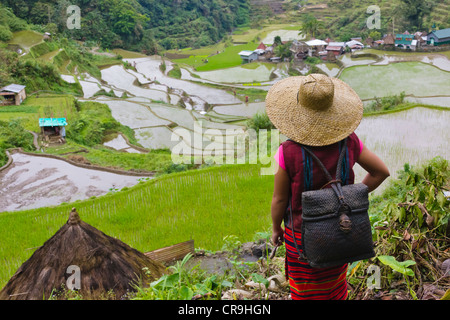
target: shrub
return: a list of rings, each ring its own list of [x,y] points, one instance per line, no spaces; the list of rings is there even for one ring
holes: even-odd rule
[[[2,41],[6,42],[12,39],[13,35],[8,26],[0,25],[0,41]]]
[[[247,128],[250,128],[255,130],[258,131],[261,129],[265,129],[269,130],[271,129],[275,129],[275,127],[270,120],[266,112],[259,112],[252,117],[252,118],[247,121]]]

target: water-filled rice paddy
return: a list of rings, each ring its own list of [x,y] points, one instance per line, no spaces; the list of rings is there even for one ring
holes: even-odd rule
[[[266,82],[270,80],[270,74],[275,70],[275,65],[266,64],[258,63],[252,63],[252,64],[212,71],[192,72],[203,79],[215,82],[226,83],[245,83],[262,82]]]
[[[387,165],[391,173],[391,179],[397,177],[397,171],[403,168],[405,163],[416,166],[424,163],[433,157],[440,156],[446,159],[450,159],[450,150],[449,146],[450,136],[449,126],[450,120],[450,111],[438,110],[427,108],[418,107],[412,109],[383,115],[364,117],[360,125],[355,132],[369,149],[375,152]],[[361,180],[365,173],[358,165],[355,170],[357,177]]]
[[[386,65],[366,65],[350,67],[343,70],[340,79],[347,83],[359,94],[362,99],[367,99],[392,95],[397,95],[404,91],[407,95],[424,96],[430,96],[449,95],[450,89],[450,73],[424,63],[416,62],[403,62]]]

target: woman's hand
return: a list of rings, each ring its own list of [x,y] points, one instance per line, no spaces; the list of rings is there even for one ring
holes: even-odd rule
[[[271,238],[273,245],[277,246],[282,244],[284,241],[284,231],[280,226],[276,227],[273,227],[272,234],[272,238]]]

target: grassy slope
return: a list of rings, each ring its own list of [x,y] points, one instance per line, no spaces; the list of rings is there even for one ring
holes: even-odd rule
[[[163,176],[124,191],[98,198],[71,204],[20,212],[0,213],[0,266],[0,288],[4,286],[20,265],[31,256],[34,250],[52,236],[66,221],[71,208],[75,206],[83,220],[109,235],[116,237],[135,248],[145,252],[191,239],[195,240],[195,247],[218,251],[223,244],[223,238],[228,235],[235,235],[242,241],[250,241],[256,232],[267,230],[270,226],[270,201],[273,190],[273,176],[260,176],[260,167],[253,165],[230,165]]]
[[[187,64],[193,67],[198,71],[205,71],[214,70],[238,66],[242,64],[242,60],[238,54],[241,50],[255,50],[259,44],[252,42],[246,44],[230,46],[220,53],[216,55],[212,56],[198,55],[200,56],[192,55],[188,58],[174,60],[174,62]],[[202,59],[206,59],[209,61],[207,63],[203,63]],[[187,54],[189,53],[185,52]]]

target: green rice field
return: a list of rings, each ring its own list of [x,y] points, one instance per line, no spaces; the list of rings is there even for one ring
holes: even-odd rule
[[[0,288],[4,286],[20,265],[28,259],[36,249],[57,232],[67,220],[72,207],[75,207],[83,220],[105,233],[121,240],[139,250],[145,252],[189,240],[194,239],[196,248],[203,248],[209,250],[220,250],[223,244],[223,238],[228,235],[235,235],[243,242],[252,240],[256,232],[265,231],[271,226],[270,206],[273,189],[273,175],[260,175],[260,167],[256,165],[229,165],[163,176],[140,184],[127,190],[117,191],[103,197],[52,207],[19,212],[0,212]]]
[[[367,99],[399,94],[403,91],[408,95],[423,96],[436,96],[449,94],[450,73],[425,63],[417,62],[401,62],[385,65],[363,65],[346,68],[341,74],[340,79],[349,84],[359,95],[363,99]]]
[[[242,64],[242,60],[238,54],[241,50],[255,50],[259,44],[252,42],[246,44],[230,46],[218,54],[212,56],[198,55],[200,56],[192,55],[188,58],[172,60],[176,63],[180,63],[189,65],[193,67],[198,71],[207,71],[220,69],[238,66]],[[203,62],[204,58],[208,60],[208,63]]]

